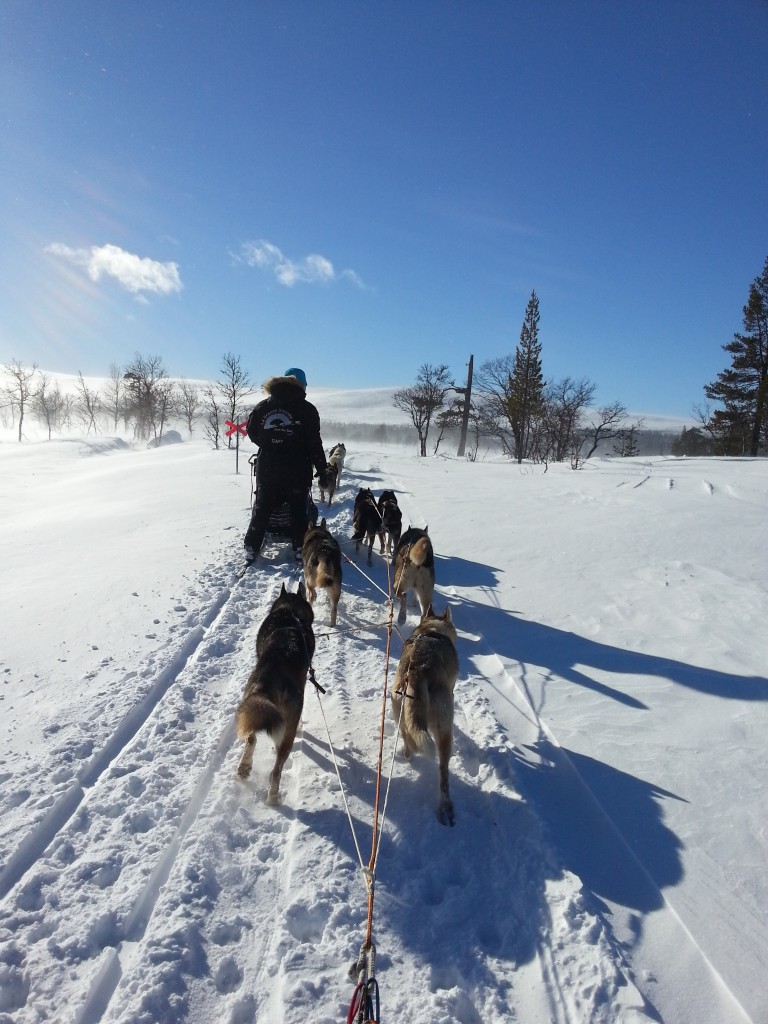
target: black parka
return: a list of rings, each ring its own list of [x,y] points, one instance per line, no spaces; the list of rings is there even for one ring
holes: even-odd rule
[[[303,488],[309,491],[312,481],[312,466],[319,472],[327,469],[327,463],[320,432],[319,415],[315,406],[306,400],[303,385],[294,377],[277,376],[266,381],[262,389],[269,395],[252,410],[247,423],[247,435],[259,448],[256,476],[258,482],[268,486],[276,484],[283,488]]]

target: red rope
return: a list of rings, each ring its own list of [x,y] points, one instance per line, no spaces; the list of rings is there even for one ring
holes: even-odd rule
[[[386,715],[386,704],[388,692],[388,676],[394,609],[392,594],[390,567],[390,563],[387,559],[388,572],[389,606],[389,613],[387,627],[387,641],[385,655],[385,668],[381,715],[379,743],[376,778],[376,793],[375,797],[371,855],[369,863],[369,871],[374,878],[377,847],[380,797]],[[374,888],[372,884],[369,888],[368,901],[368,915],[365,948],[370,947],[372,940],[372,929]]]

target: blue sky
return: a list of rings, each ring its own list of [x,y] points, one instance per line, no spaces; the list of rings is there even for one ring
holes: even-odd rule
[[[160,355],[172,376],[215,378],[225,352],[237,353],[257,381],[290,365],[304,366],[311,385],[348,388],[408,385],[422,363],[447,363],[460,380],[470,353],[480,362],[514,352],[530,291],[539,295],[543,368],[546,378],[586,377],[596,383],[598,402],[621,401],[633,412],[687,415],[728,359],[721,348],[741,326],[742,308],[768,254],[768,6],[765,0],[581,0],[434,2],[427,0],[278,2],[2,0],[0,18],[0,362],[15,358],[54,371],[102,376],[137,353]]]

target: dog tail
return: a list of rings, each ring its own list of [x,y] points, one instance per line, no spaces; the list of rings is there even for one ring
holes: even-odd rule
[[[316,586],[319,588],[326,588],[335,585],[336,578],[333,566],[329,561],[321,557],[318,562],[316,574]]]
[[[365,521],[361,510],[355,510],[352,523],[353,531],[351,539],[354,541],[358,541],[363,539],[366,532],[365,525]]]
[[[237,709],[236,720],[237,735],[239,739],[244,740],[253,733],[262,732],[268,733],[275,743],[279,742],[285,727],[285,721],[278,707],[270,700],[262,694],[258,693],[246,695]]]
[[[411,547],[409,554],[410,561],[418,566],[424,566],[429,564],[432,557],[432,547],[429,537],[419,537]]]
[[[426,706],[424,700],[407,698],[403,701],[403,726],[408,735],[408,743],[415,752],[434,760],[436,756],[436,749],[434,741],[427,728]]]

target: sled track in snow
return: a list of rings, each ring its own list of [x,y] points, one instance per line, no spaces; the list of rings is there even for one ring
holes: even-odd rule
[[[174,865],[179,848],[186,834],[202,808],[215,778],[234,739],[234,726],[230,724],[222,730],[216,748],[215,757],[206,765],[170,842],[158,857],[156,865],[135,900],[127,916],[123,931],[123,942],[134,943],[141,939],[154,910],[161,887],[168,878]],[[124,959],[119,946],[111,949],[76,1019],[76,1024],[90,1024],[99,1021],[124,973]]]
[[[211,605],[198,625],[193,629],[172,661],[161,670],[149,691],[121,721],[101,750],[89,758],[65,793],[58,797],[42,819],[21,841],[9,858],[0,875],[0,900],[4,899],[14,886],[42,855],[45,850],[74,814],[85,798],[88,791],[94,787],[139,731],[190,662],[200,651],[211,629],[233,595],[233,587],[222,593]]]
[[[0,933],[5,941],[12,936],[8,982],[14,993],[2,1007],[20,1010],[19,1022],[35,1019],[29,992],[44,1002],[55,992],[71,992],[76,983],[77,1024],[94,1024],[110,1015],[117,990],[130,989],[135,949],[142,946],[165,882],[173,875],[178,885],[177,859],[211,792],[234,741],[233,711],[253,662],[255,633],[284,576],[296,579],[297,565],[252,568],[239,580],[225,570],[219,573],[222,585],[214,601],[203,607],[182,643],[158,671],[149,663],[121,677],[127,691],[137,676],[151,679],[148,689],[36,823],[13,850],[0,877]],[[268,835],[274,813],[270,808],[262,828]],[[229,985],[223,971],[222,992]],[[70,995],[67,1013],[75,1010]],[[126,849],[126,830],[132,835]],[[296,758],[303,746],[297,741]]]
[[[77,1024],[100,1021],[131,958],[131,946],[141,939],[154,912],[160,890],[171,873],[185,836],[196,820],[234,740],[233,709],[254,656],[249,641],[271,596],[271,574],[262,573],[224,585],[175,653],[159,671],[147,692],[118,724],[100,750],[81,767],[77,777],[12,852],[1,877],[0,930],[14,937],[13,949],[25,948],[24,964],[9,971],[17,1010],[26,1006],[23,994],[32,976],[39,993],[59,987],[66,991],[74,963],[88,980],[78,982],[79,998],[88,993],[75,1018]],[[64,932],[73,949],[54,945],[52,959],[44,936]],[[72,896],[85,882],[94,883],[81,898]],[[125,857],[126,831],[132,834],[129,857]],[[75,929],[65,922],[82,917]]]

